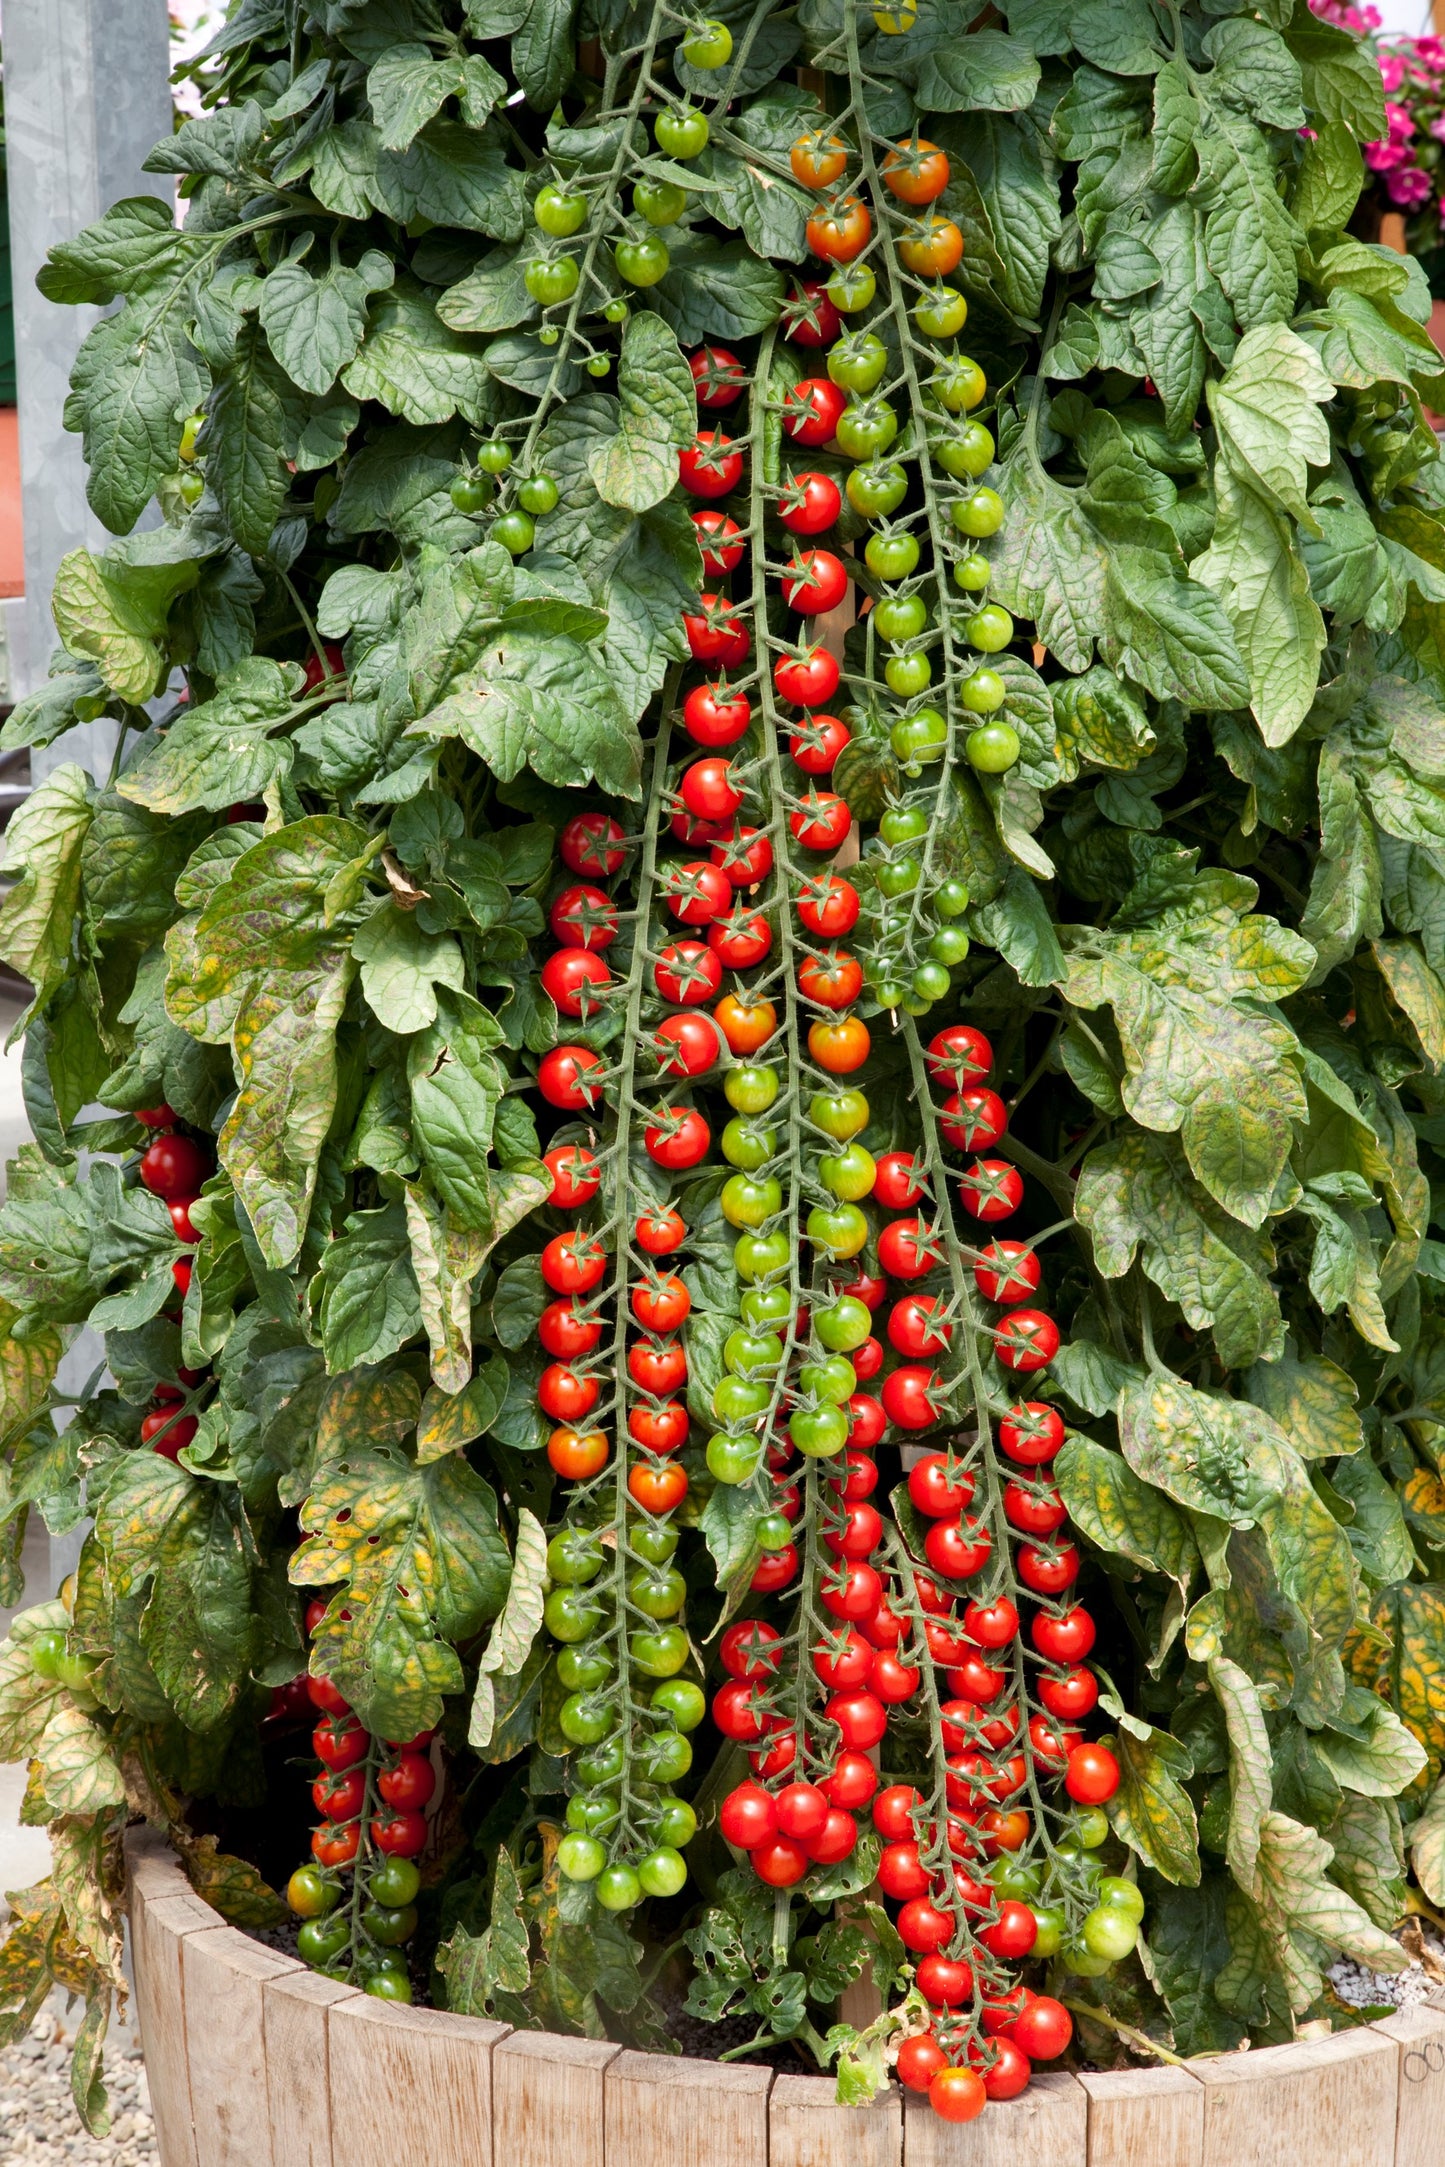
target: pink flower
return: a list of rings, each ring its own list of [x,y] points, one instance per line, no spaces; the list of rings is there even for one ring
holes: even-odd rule
[[[1387,174],[1386,189],[1392,201],[1404,209],[1417,208],[1432,197],[1433,188],[1430,176],[1418,167],[1412,167],[1403,171]]]
[[[1366,166],[1374,172],[1387,174],[1409,163],[1410,152],[1404,145],[1388,142],[1377,142],[1363,146],[1363,155]]]
[[[1445,69],[1445,41],[1435,36],[1422,36],[1415,41],[1414,54],[1426,69],[1438,73]]]
[[[1379,63],[1383,86],[1386,93],[1391,94],[1398,90],[1405,78],[1406,71],[1404,59],[1397,53],[1389,52],[1381,55]]]
[[[1407,108],[1397,103],[1386,101],[1385,109],[1388,125],[1388,139],[1395,144],[1407,142],[1415,132],[1416,124],[1413,117]]]
[[[1441,114],[1429,123],[1428,132],[1438,140],[1445,141],[1445,114]]]

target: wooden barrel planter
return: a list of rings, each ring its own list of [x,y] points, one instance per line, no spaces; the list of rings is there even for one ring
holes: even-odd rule
[[[162,2167],[394,2167],[398,2130],[412,2155],[437,2167],[773,2167],[1173,2167],[1440,2167],[1445,2158],[1445,2006],[1426,2005],[1322,2040],[1252,2051],[1178,2068],[1038,2077],[1019,2101],[991,2106],[977,2124],[949,2125],[898,2092],[862,2111],[835,2106],[832,2080],[642,2053],[435,2011],[386,2004],[317,1974],[232,1928],[193,1893],[177,1860],[160,1839],[140,1832],[129,1839],[130,1911],[137,2004]]]

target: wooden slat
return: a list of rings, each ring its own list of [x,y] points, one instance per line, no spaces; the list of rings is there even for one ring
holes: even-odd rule
[[[1393,2167],[1400,2056],[1396,2044],[1368,2027],[1328,2038],[1202,2061],[1195,2066],[1206,2092],[1204,2167],[1347,2167]]]
[[[492,2057],[493,2141],[496,2159],[504,2167],[523,2162],[526,2167],[604,2167],[604,2080],[607,2067],[622,2050],[610,2042],[526,2032],[512,2034],[494,2048]]]
[[[768,2167],[768,2093],[773,2080],[771,2071],[690,2059],[676,2059],[629,2051],[617,2055],[604,2075],[606,2167]]]
[[[1205,2093],[1202,2084],[1191,2072],[1171,2066],[1110,2072],[1081,2073],[1078,2080],[1088,2097],[1088,2167],[1203,2167]]]
[[[1087,2097],[1079,2083],[1065,2072],[1036,2075],[1022,2096],[1009,2102],[991,2102],[976,2122],[952,2125],[938,2118],[924,2097],[910,2095],[904,2110],[904,2154],[906,2167],[1020,2167],[1020,2163],[1048,2163],[1048,2167],[1087,2167]]]
[[[768,2103],[771,2167],[844,2167],[901,2167],[903,2138],[901,2096],[895,2087],[864,2108],[839,2107],[836,2103],[836,2085],[833,2079],[782,2075],[775,2079]]]
[[[333,2127],[346,2129],[345,2167],[396,2167],[398,2132],[416,2133],[416,2158],[445,2167],[492,2167],[492,2048],[509,2033],[505,2024],[387,2003],[359,1994],[332,2006],[328,2013],[329,2069]],[[505,2161],[502,2167],[527,2167],[525,2162]],[[278,2159],[274,2167],[291,2167]]]
[[[155,1901],[188,1892],[190,1886],[179,1860],[159,1831],[143,1827],[128,1831],[124,1840],[129,1886],[132,1895]],[[216,1914],[216,1923],[224,1923]]]
[[[233,1928],[222,1927],[187,1937],[182,1946],[181,1967],[192,2115],[201,2167],[273,2167],[262,2009],[263,1984],[304,1969],[298,1960],[281,1955]],[[274,2167],[291,2167],[283,2158],[275,2158]]]
[[[1400,2060],[1394,2167],[1440,2167],[1445,2157],[1445,2006],[1419,2005],[1399,2011],[1369,2028],[1389,2038],[1399,2049]]]
[[[343,2167],[346,2147],[333,2148],[329,2072],[329,2011],[335,2004],[357,1997],[357,1989],[305,1969],[271,1979],[262,1984],[262,2011],[268,2104],[272,2131],[272,2150],[277,2167]]]
[[[199,2167],[194,2140],[182,1987],[182,1945],[186,1938],[217,1929],[219,1917],[182,1883],[183,1893],[155,1898],[146,1895],[147,1878],[142,1875],[132,1884],[130,1906],[131,1949],[136,1988],[136,2013],[141,2035],[161,2167]],[[150,1877],[150,1887],[171,1885]]]

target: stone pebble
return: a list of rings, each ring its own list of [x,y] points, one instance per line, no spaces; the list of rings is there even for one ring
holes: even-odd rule
[[[70,2091],[71,2048],[80,2011],[66,2012],[59,1996],[40,2013],[27,2036],[0,2052],[0,2167],[104,2167],[160,2167],[140,2044],[122,2036],[108,2044],[104,2072],[112,2119],[110,2131],[102,2140],[89,2136],[77,2115]]]

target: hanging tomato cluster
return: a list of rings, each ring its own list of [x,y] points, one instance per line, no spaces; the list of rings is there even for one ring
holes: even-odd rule
[[[200,1236],[189,1215],[213,1166],[209,1153],[180,1127],[180,1118],[168,1104],[138,1110],[133,1117],[152,1133],[152,1139],[138,1161],[137,1174],[140,1184],[165,1204],[178,1241],[194,1245]],[[192,1410],[198,1390],[209,1374],[206,1370],[180,1367],[173,1382],[160,1382],[154,1388],[151,1409],[141,1418],[140,1441],[172,1461],[197,1437],[199,1418]],[[178,1296],[183,1302],[190,1288],[192,1268],[189,1258],[177,1258],[170,1269]],[[165,1314],[175,1320],[181,1312],[167,1310]]]

